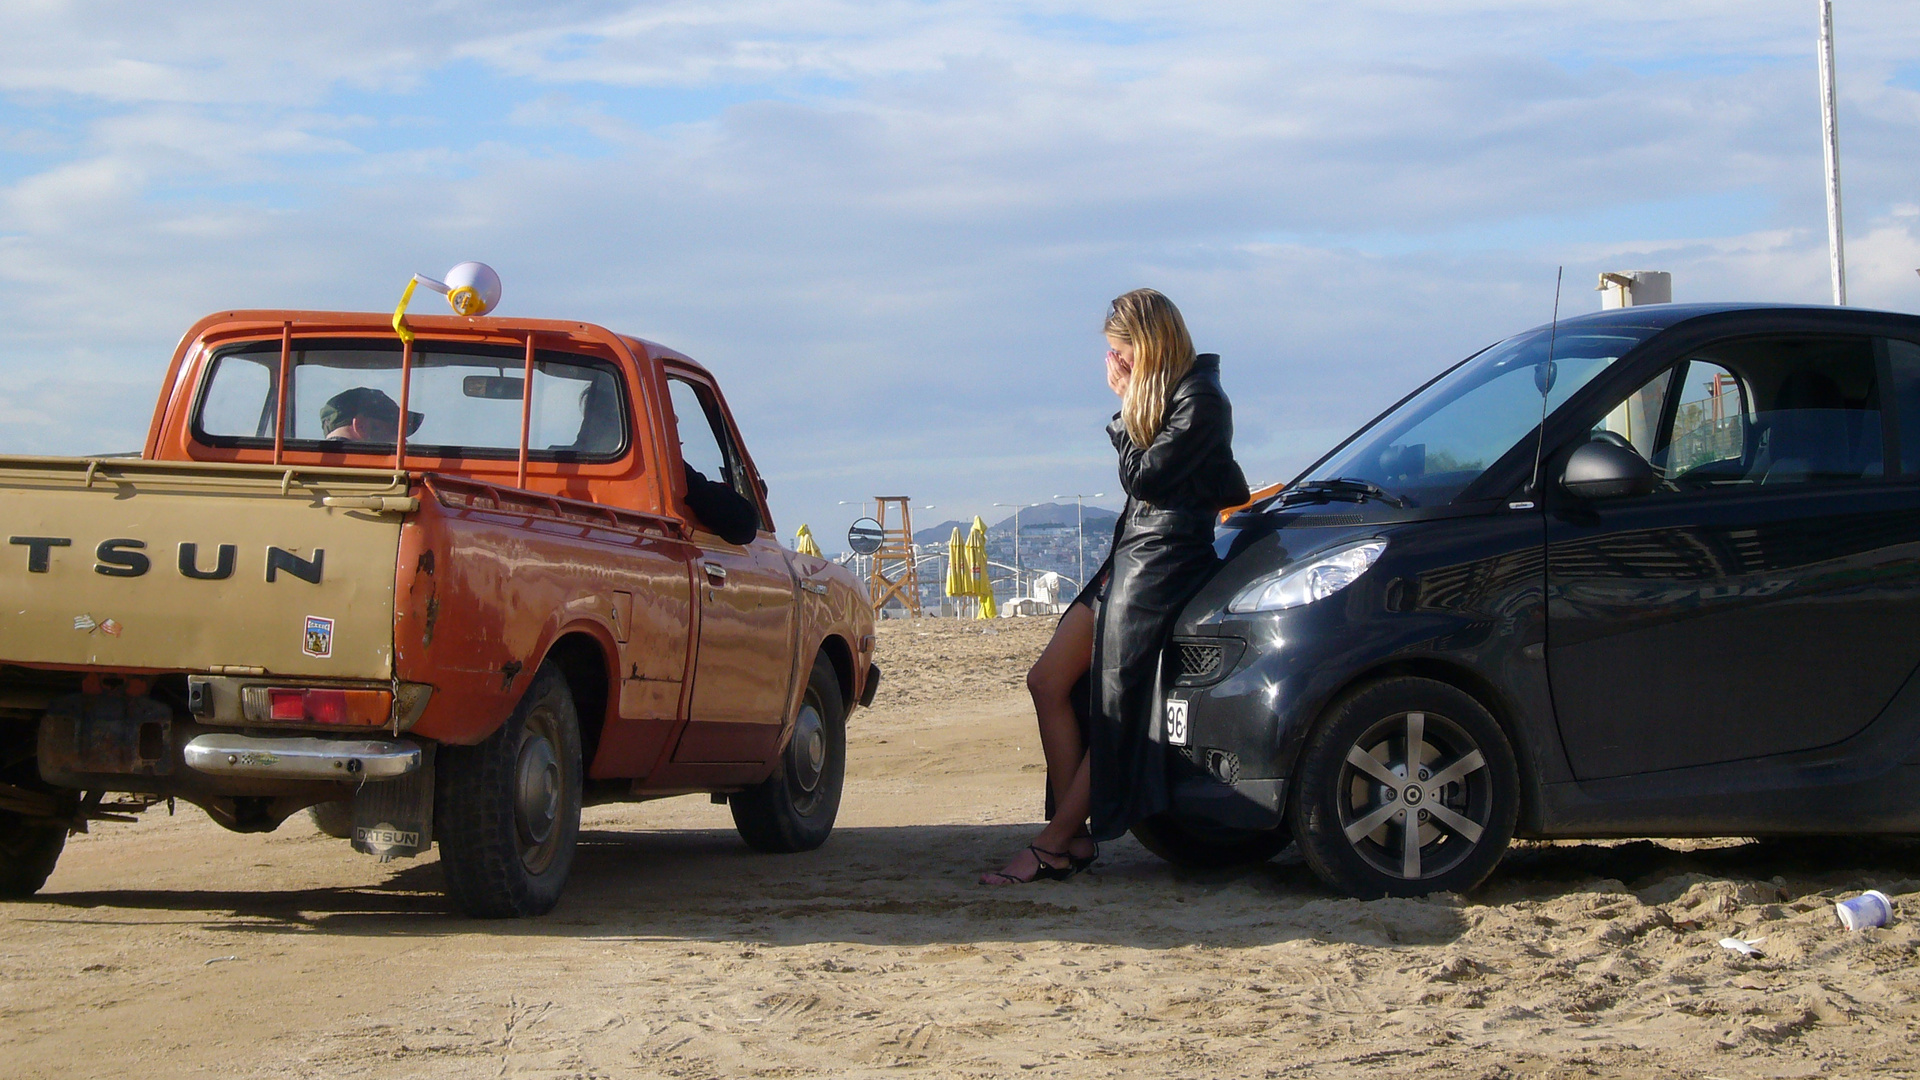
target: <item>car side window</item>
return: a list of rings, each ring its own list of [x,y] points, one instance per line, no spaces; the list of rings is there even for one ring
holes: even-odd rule
[[[1665,473],[1670,480],[1691,479],[1697,484],[1741,477],[1747,446],[1747,431],[1751,423],[1746,394],[1739,380],[1724,367],[1709,360],[1690,360],[1678,389],[1672,432],[1664,458]]]
[[[1591,431],[1595,437],[1609,434],[1625,440],[1644,458],[1658,465],[1659,461],[1656,454],[1660,425],[1663,417],[1667,391],[1673,369],[1668,369],[1659,373],[1614,407]]]
[[[1874,341],[1861,337],[1798,334],[1744,338],[1713,344],[1689,357],[1683,369],[1669,431],[1655,460],[1670,483],[1684,490],[1846,483],[1879,478],[1885,474],[1883,421]]]
[[[1920,474],[1920,344],[1902,340],[1885,339],[1884,346],[1888,362],[1889,388],[1897,416],[1897,442],[1901,473],[1911,476]]]

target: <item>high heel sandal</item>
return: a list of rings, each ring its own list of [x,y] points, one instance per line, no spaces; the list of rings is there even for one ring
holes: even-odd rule
[[[1065,855],[1069,860],[1069,870],[1074,874],[1086,871],[1098,860],[1100,853],[1099,844],[1095,841],[1093,853],[1087,856],[1073,856],[1070,852]],[[1083,828],[1081,832],[1072,837],[1071,840],[1087,839],[1091,840],[1090,832]]]
[[[999,884],[1027,884],[1038,880],[1065,881],[1086,867],[1077,859],[1065,852],[1057,852],[1029,845],[1026,850],[1034,854],[1036,869],[1032,875],[1024,878],[1002,871],[994,871],[984,876],[1004,879]],[[1068,860],[1068,866],[1055,866],[1047,863],[1044,856]],[[1092,859],[1085,861],[1090,865]]]

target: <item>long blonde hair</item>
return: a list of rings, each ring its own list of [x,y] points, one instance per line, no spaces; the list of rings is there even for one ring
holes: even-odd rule
[[[1113,300],[1104,324],[1104,334],[1134,346],[1134,363],[1121,409],[1122,422],[1136,448],[1146,448],[1163,427],[1168,397],[1173,387],[1191,370],[1196,356],[1189,333],[1177,306],[1155,289],[1136,289]]]

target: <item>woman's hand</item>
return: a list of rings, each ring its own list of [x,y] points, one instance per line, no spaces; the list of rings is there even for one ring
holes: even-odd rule
[[[1111,390],[1117,395],[1124,397],[1129,384],[1131,372],[1131,362],[1126,358],[1121,356],[1118,350],[1110,348],[1106,355],[1107,382]]]

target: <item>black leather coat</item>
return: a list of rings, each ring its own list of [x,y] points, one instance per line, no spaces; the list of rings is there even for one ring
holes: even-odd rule
[[[1167,809],[1167,750],[1161,706],[1162,651],[1178,613],[1216,567],[1213,540],[1218,511],[1248,499],[1247,481],[1231,453],[1231,407],[1219,383],[1219,356],[1203,353],[1169,396],[1165,423],[1148,448],[1135,447],[1117,416],[1107,429],[1119,456],[1120,481],[1129,498],[1116,526],[1106,600],[1100,611],[1094,649],[1094,715],[1090,733],[1091,832],[1098,841],[1118,838],[1134,823]]]

